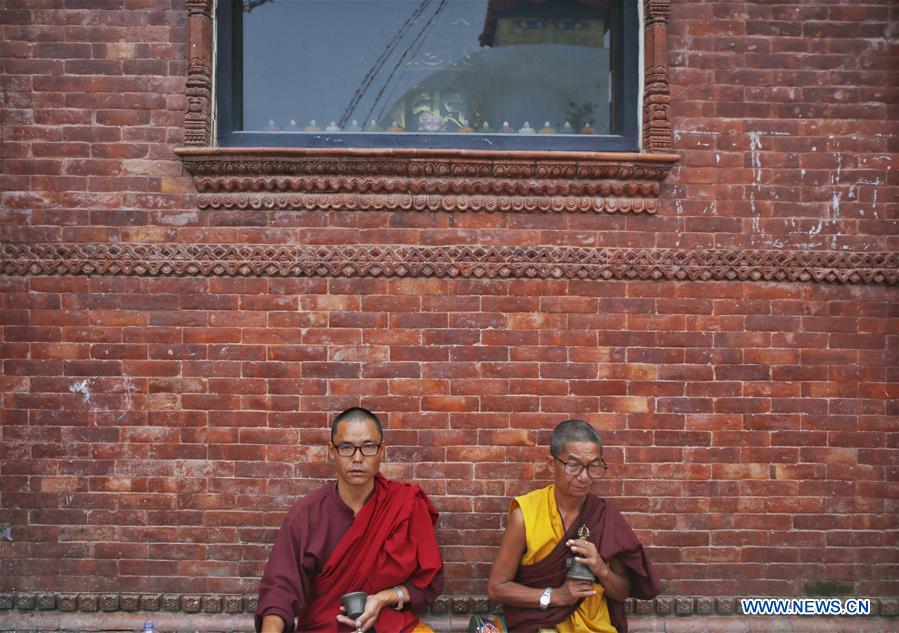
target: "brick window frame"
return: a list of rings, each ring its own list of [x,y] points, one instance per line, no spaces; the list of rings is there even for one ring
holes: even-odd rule
[[[366,210],[412,210],[538,212],[655,213],[661,184],[679,157],[673,153],[666,32],[671,0],[643,0],[643,41],[644,71],[642,110],[642,149],[637,152],[584,151],[362,148],[219,147],[213,146],[214,104],[214,0],[188,0],[189,62],[185,87],[184,146],[175,150],[195,182],[197,207],[203,209]]]

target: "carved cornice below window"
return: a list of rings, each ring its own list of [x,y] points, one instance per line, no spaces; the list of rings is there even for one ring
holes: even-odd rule
[[[650,280],[817,282],[896,285],[899,281],[899,254],[821,251],[699,250],[620,248],[355,245],[201,245],[177,244],[3,244],[0,248],[0,275],[113,275],[130,276],[341,277],[505,279]]]
[[[189,148],[175,150],[193,177],[197,192],[197,207],[207,209],[378,210],[538,212],[656,213],[660,184],[678,159],[677,154],[562,152],[504,152],[461,150],[346,149],[334,150],[286,149]]]
[[[499,212],[548,212],[555,213],[568,212],[647,213],[654,214],[657,209],[655,200],[570,197],[530,197],[439,195],[427,196],[363,194],[318,194],[307,193],[289,195],[267,194],[249,195],[201,195],[196,202],[199,209],[308,210],[384,211],[476,211]]]

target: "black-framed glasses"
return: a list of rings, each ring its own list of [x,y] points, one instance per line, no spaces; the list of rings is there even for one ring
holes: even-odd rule
[[[369,442],[358,446],[348,443],[343,443],[336,445],[332,443],[338,455],[342,457],[347,457],[351,458],[355,456],[356,452],[360,451],[363,456],[370,457],[377,454],[382,444]]]
[[[602,457],[599,458],[600,463],[593,463],[586,465],[579,462],[566,462],[555,456],[552,457],[563,465],[563,469],[566,475],[577,477],[586,468],[588,476],[592,479],[598,479],[604,476],[608,468],[608,466]]]

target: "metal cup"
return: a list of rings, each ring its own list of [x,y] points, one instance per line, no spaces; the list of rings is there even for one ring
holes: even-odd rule
[[[364,592],[359,591],[347,593],[341,596],[340,600],[345,609],[347,617],[348,617],[354,620],[360,616],[364,611],[367,598],[367,594]]]

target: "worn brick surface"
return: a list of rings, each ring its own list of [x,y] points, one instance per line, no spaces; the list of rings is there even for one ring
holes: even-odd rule
[[[161,611],[234,612],[236,603],[202,596],[253,594],[277,527],[290,503],[329,476],[323,446],[328,418],[343,406],[362,405],[384,414],[388,449],[384,473],[422,484],[442,513],[439,532],[447,566],[447,614],[472,595],[482,595],[510,496],[546,482],[548,429],[566,416],[583,416],[604,430],[610,474],[595,490],[619,506],[649,548],[669,596],[800,595],[811,581],[846,582],[856,596],[895,596],[899,589],[894,537],[897,526],[896,292],[888,287],[771,283],[524,280],[34,277],[0,277],[2,376],[0,514],[12,527],[13,542],[0,540],[0,592],[17,592],[17,609],[47,609],[36,596],[92,590],[104,595],[77,604],[82,612],[138,608],[131,596],[161,594]],[[897,249],[896,202],[896,3],[672,2],[669,38],[675,148],[682,157],[663,187],[661,209],[656,216],[472,213],[197,211],[192,184],[171,150],[180,144],[187,48],[185,2],[10,0],[0,7],[3,107],[0,241],[273,244],[472,244],[887,251]],[[666,597],[656,608],[678,614],[687,607]],[[724,597],[714,610],[730,614],[734,604]]]

